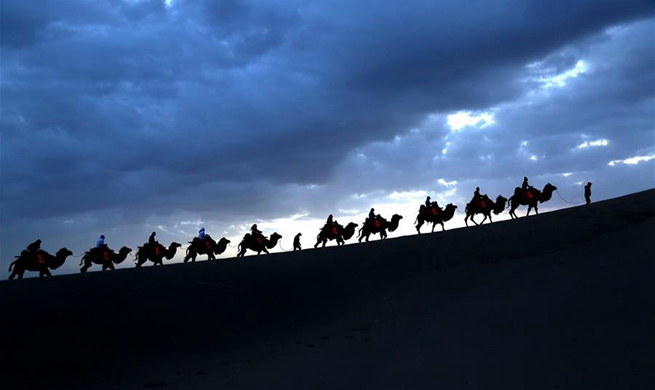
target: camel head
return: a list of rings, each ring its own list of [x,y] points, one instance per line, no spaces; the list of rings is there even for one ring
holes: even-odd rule
[[[65,259],[67,257],[73,255],[73,252],[66,248],[66,247],[63,247],[56,253],[56,257]]]
[[[543,193],[544,192],[550,192],[558,190],[556,189],[558,188],[550,183],[547,183],[544,187]]]
[[[169,247],[170,249],[174,249],[178,248],[182,246],[181,244],[176,242],[172,242]]]
[[[121,256],[125,256],[131,252],[132,250],[132,249],[125,246],[124,246],[120,248],[119,253]]]

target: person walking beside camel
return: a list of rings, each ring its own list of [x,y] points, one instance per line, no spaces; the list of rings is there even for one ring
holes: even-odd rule
[[[299,250],[301,250],[300,237],[303,234],[299,233],[294,237],[293,245],[294,251]]]
[[[584,194],[585,200],[587,205],[591,203],[591,190],[592,182],[588,182],[586,186],[585,184],[584,190]]]

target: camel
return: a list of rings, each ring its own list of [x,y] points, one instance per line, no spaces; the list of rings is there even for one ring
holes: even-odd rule
[[[271,235],[270,239],[268,239],[264,236],[257,237],[253,237],[250,233],[245,234],[244,238],[238,246],[238,250],[237,257],[243,257],[248,249],[257,252],[258,256],[263,250],[266,254],[270,253],[266,249],[272,249],[277,244],[278,240],[283,237],[276,232]]]
[[[206,235],[204,240],[200,240],[197,236],[189,242],[190,246],[186,249],[186,255],[184,259],[184,263],[188,262],[188,260],[195,262],[197,255],[207,255],[209,260],[214,260],[216,259],[215,255],[221,255],[226,249],[227,245],[231,241],[223,237],[217,242],[212,239],[210,235]]]
[[[338,246],[345,244],[345,240],[351,239],[355,232],[355,228],[359,225],[352,222],[348,224],[345,228],[341,225],[335,222],[333,228],[331,229],[322,228],[320,232],[317,236],[317,242],[314,246],[315,249],[322,241],[322,247],[326,247],[325,246],[328,240],[336,239]]]
[[[108,269],[115,270],[114,264],[121,264],[132,250],[133,249],[123,246],[117,254],[106,246],[99,248],[93,248],[85,253],[80,262],[80,265],[84,264],[84,266],[80,269],[81,273],[85,273],[92,264],[102,265],[102,272]]]
[[[152,261],[154,266],[159,265],[163,265],[163,259],[165,258],[168,260],[172,259],[175,255],[177,250],[182,245],[176,242],[172,242],[167,249],[161,244],[156,241],[154,247],[150,244],[146,242],[143,246],[139,246],[135,258],[136,267],[140,267],[149,260]]]
[[[538,214],[538,203],[543,203],[551,199],[553,191],[557,191],[557,187],[547,182],[542,192],[533,187],[524,192],[520,187],[516,187],[514,194],[509,200],[511,207],[509,213],[512,219],[519,217],[515,214],[515,210],[521,205],[528,205],[528,210],[526,216],[529,216],[530,211],[534,208],[536,214]]]
[[[25,271],[39,271],[39,277],[47,277],[51,276],[49,269],[55,270],[56,269],[63,265],[67,257],[73,255],[71,251],[64,247],[59,250],[54,256],[45,251],[40,249],[35,252],[31,252],[27,250],[23,250],[20,256],[16,256],[16,260],[11,263],[8,270],[11,272],[13,267],[13,271],[9,277],[9,281],[18,275],[18,279],[22,279]]]
[[[487,195],[484,195],[481,201],[473,202],[467,204],[465,210],[466,215],[464,219],[467,227],[469,218],[475,225],[479,225],[473,218],[475,214],[483,214],[485,217],[479,224],[483,224],[487,218],[492,222],[491,214],[492,212],[497,215],[503,212],[506,206],[507,199],[499,195],[497,198],[495,203],[489,199]]]
[[[417,222],[416,228],[418,233],[421,234],[420,229],[424,223],[431,223],[433,224],[431,232],[434,232],[434,229],[438,223],[442,226],[442,231],[445,231],[444,222],[449,221],[454,215],[457,206],[451,203],[450,203],[443,209],[437,205],[437,202],[432,202],[430,208],[425,207],[425,205],[421,205],[415,222]]]
[[[387,237],[386,229],[392,232],[396,230],[399,224],[399,222],[403,217],[397,214],[394,214],[390,222],[378,215],[376,219],[372,221],[367,218],[362,226],[359,230],[359,237],[358,239],[360,243],[363,238],[368,242],[370,234],[375,234],[380,233],[381,240]]]

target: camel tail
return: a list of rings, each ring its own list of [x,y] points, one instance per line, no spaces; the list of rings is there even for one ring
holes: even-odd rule
[[[11,272],[13,267],[18,260],[16,260],[11,263],[10,264],[8,271]]]
[[[82,266],[87,254],[85,252],[85,255],[81,258],[79,266]]]

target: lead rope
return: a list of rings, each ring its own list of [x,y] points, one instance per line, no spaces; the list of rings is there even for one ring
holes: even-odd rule
[[[279,243],[280,249],[285,252],[287,251],[287,250],[283,248],[282,244],[282,240],[280,240]]]
[[[580,202],[576,203],[568,201],[562,197],[558,190],[555,191],[561,199],[562,200],[567,203],[574,205],[578,205],[583,203],[585,202]]]

